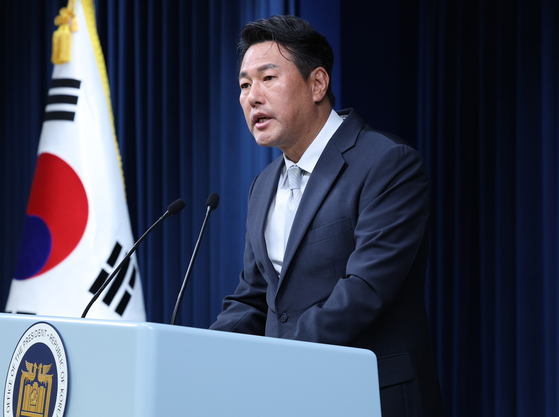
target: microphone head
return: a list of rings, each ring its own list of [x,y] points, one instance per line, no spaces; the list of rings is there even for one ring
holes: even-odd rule
[[[215,210],[217,207],[219,203],[219,199],[220,199],[219,195],[215,193],[211,193],[213,194],[210,194],[206,202],[206,207],[210,207],[212,209],[210,210]]]
[[[180,198],[179,198],[168,206],[167,210],[170,214],[175,215],[179,213],[186,205],[186,203]]]

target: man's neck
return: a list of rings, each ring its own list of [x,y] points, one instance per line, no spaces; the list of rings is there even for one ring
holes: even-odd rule
[[[320,132],[326,123],[330,115],[332,108],[328,100],[324,99],[322,103],[317,104],[318,114],[307,135],[294,146],[288,149],[280,149],[288,159],[295,163],[297,163],[308,148]]]

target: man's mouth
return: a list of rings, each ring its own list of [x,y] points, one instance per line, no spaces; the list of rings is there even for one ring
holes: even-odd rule
[[[272,118],[270,116],[263,112],[258,112],[252,115],[252,120],[255,125],[260,125],[264,124]]]

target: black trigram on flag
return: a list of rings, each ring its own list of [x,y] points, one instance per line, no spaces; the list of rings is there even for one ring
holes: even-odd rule
[[[124,283],[127,276],[128,276],[128,286],[131,291],[133,289],[136,281],[137,266],[135,265],[130,268],[131,258],[128,258],[125,262],[106,292],[103,301],[107,306],[111,305],[120,288]],[[89,290],[93,295],[99,290],[110,274],[103,268]],[[106,263],[111,268],[106,268],[112,271],[117,263],[117,261],[122,250],[122,246],[117,242],[115,245],[113,250]],[[131,293],[126,289],[115,309],[116,313],[122,316],[131,298]],[[131,268],[130,275],[128,273]]]
[[[47,102],[47,106],[45,112],[44,121],[51,121],[55,120],[68,121],[74,121],[78,99],[78,93],[82,82],[79,80],[67,78],[59,78],[57,79],[52,79]]]

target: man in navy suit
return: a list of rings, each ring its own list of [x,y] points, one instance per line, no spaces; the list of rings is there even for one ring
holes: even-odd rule
[[[248,127],[259,145],[278,147],[284,154],[270,164],[253,182],[249,195],[244,266],[236,292],[224,300],[224,308],[211,329],[371,349],[378,356],[382,416],[442,416],[442,406],[439,384],[431,346],[424,300],[424,281],[428,252],[429,210],[429,187],[425,167],[419,154],[399,138],[372,130],[354,110],[332,111],[335,100],[330,83],[333,63],[333,52],[325,37],[316,32],[308,22],[294,16],[275,16],[269,19],[248,23],[241,33],[240,100]]]

